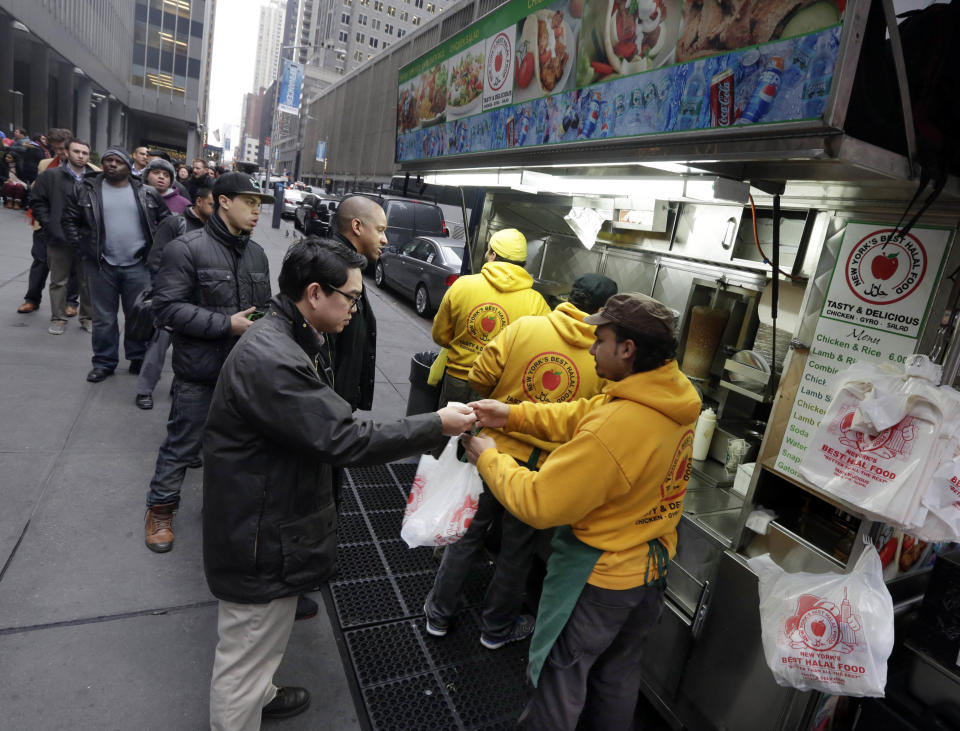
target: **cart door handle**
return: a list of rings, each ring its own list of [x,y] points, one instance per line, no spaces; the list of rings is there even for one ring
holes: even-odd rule
[[[691,627],[691,634],[694,639],[698,638],[705,620],[709,608],[711,588],[711,582],[708,580],[704,582],[704,587],[695,610],[693,620]]]

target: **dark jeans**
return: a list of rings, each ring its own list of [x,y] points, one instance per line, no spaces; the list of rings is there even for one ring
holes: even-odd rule
[[[93,352],[92,365],[114,371],[119,361],[119,340],[118,311],[121,303],[125,317],[129,317],[130,310],[139,294],[151,286],[151,278],[147,266],[142,263],[124,267],[116,267],[103,262],[100,266],[89,260],[85,262],[93,313],[93,325],[92,342]],[[130,361],[143,359],[146,347],[143,341],[129,339],[124,337],[124,355]]]
[[[502,539],[494,573],[484,598],[481,621],[481,632],[492,640],[505,638],[510,632],[520,611],[527,577],[530,568],[534,546],[535,529],[520,521],[503,508],[486,486],[479,499],[478,510],[465,535],[458,541],[445,548],[433,587],[426,599],[425,608],[428,617],[447,622],[456,614],[463,585],[473,565],[476,555],[482,551],[487,530],[496,517],[502,514]]]
[[[570,617],[544,663],[534,694],[519,720],[520,727],[529,731],[574,731],[581,716],[589,729],[628,731],[633,728],[633,719],[640,686],[640,657],[647,634],[656,623],[663,608],[663,592],[659,588],[644,586],[626,590],[609,590],[586,584]]]
[[[28,277],[28,289],[24,300],[39,307],[49,272],[47,257],[47,247],[42,230],[35,230],[33,234],[31,250],[32,261]],[[67,286],[67,292],[66,299],[69,304],[76,306],[79,300],[79,286],[75,264],[71,271]]]
[[[181,488],[188,464],[197,459],[201,452],[203,430],[215,386],[188,381],[174,377],[172,401],[167,426],[167,435],[159,450],[154,476],[150,484],[146,501],[147,507],[163,504],[179,505]]]

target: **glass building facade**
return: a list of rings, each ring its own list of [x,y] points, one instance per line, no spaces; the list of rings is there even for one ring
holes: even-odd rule
[[[199,98],[201,86],[205,7],[207,0],[137,0],[135,5],[133,55],[130,84],[135,87],[176,97]]]

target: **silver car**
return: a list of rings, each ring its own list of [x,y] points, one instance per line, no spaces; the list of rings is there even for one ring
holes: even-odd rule
[[[381,287],[389,287],[413,299],[415,309],[418,314],[425,317],[430,316],[439,305],[447,289],[459,277],[464,250],[464,241],[448,238],[416,237],[400,247],[387,247],[382,253],[375,270],[375,283]]]
[[[297,208],[306,194],[305,192],[294,188],[284,188],[283,197],[283,203],[282,216],[293,218]]]

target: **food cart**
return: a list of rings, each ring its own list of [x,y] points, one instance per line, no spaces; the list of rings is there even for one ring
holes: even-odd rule
[[[797,467],[832,398],[831,377],[857,361],[901,364],[910,353],[927,353],[944,367],[943,383],[956,384],[960,355],[954,286],[948,278],[960,264],[957,236],[960,185],[953,175],[907,236],[893,236],[918,187],[910,113],[905,115],[905,155],[871,142],[870,130],[847,126],[864,41],[892,18],[893,4],[860,0],[808,3],[739,3],[599,0],[513,1],[399,71],[397,161],[402,170],[429,183],[484,187],[486,194],[470,239],[472,266],[479,268],[487,239],[500,228],[519,227],[530,240],[527,266],[547,298],[563,296],[577,275],[598,271],[616,280],[621,290],[648,293],[678,312],[681,366],[719,417],[707,460],[695,461],[668,581],[667,606],[644,657],[644,694],[676,728],[797,728],[809,726],[825,700],[818,694],[777,686],[763,658],[755,576],[746,558],[767,552],[783,569],[841,573],[855,562],[865,542],[886,542],[887,528],[803,478]],[[916,605],[931,546],[910,566],[899,543],[884,575],[899,612]],[[748,517],[762,507],[775,516],[764,529],[747,528]]]

